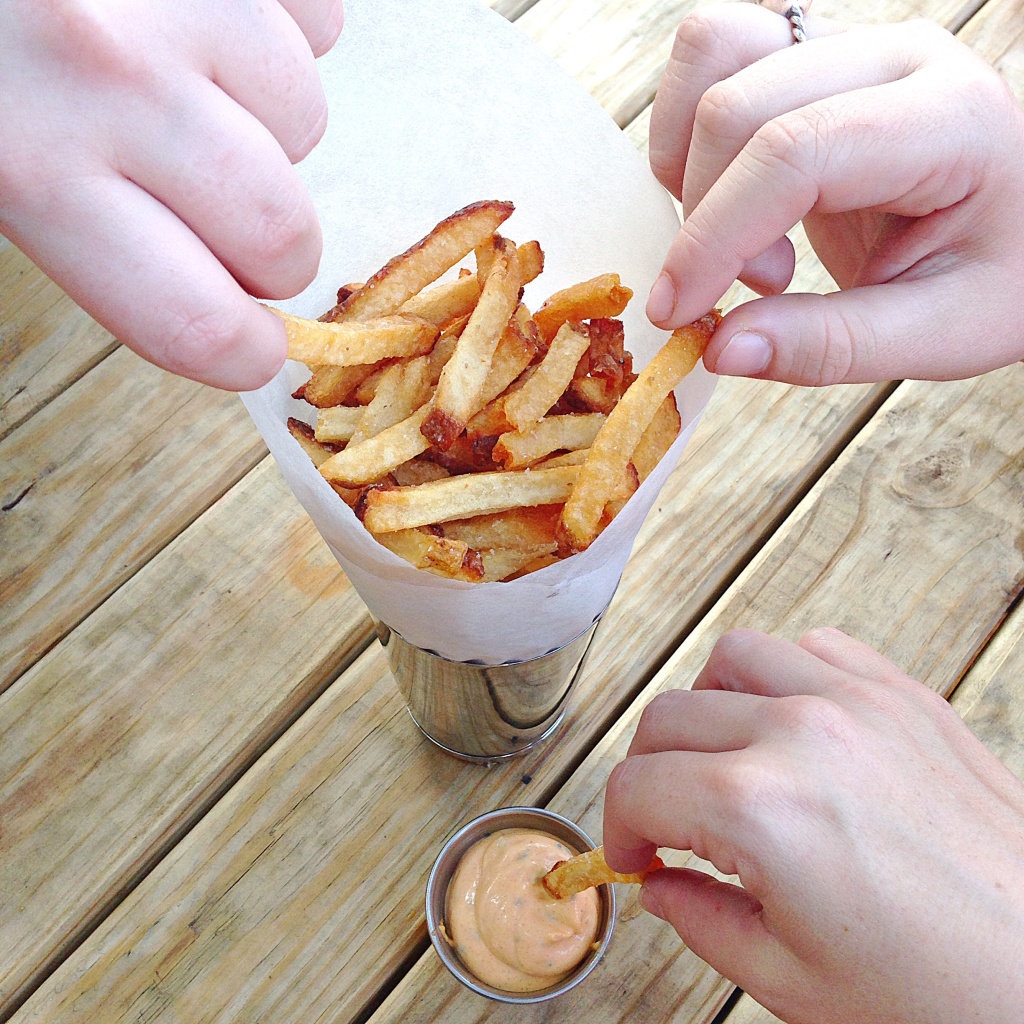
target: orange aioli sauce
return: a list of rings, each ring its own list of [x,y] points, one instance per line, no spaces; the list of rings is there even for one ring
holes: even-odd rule
[[[463,857],[453,877],[447,896],[448,929],[452,943],[468,969],[482,982],[509,992],[527,992],[547,988],[562,979],[585,957],[595,941],[599,925],[599,898],[594,888],[562,901],[553,898],[539,881],[556,863],[576,853],[551,836],[523,829],[506,829],[494,833],[473,845]]]

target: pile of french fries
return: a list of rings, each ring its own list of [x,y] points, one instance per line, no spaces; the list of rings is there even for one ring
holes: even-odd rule
[[[278,312],[286,324],[289,358],[305,363],[313,374],[295,395],[316,408],[316,426],[292,417],[288,428],[327,480],[380,543],[416,567],[449,578],[479,582],[512,580],[588,547],[665,454],[681,428],[673,390],[698,361],[721,316],[716,311],[674,333],[640,375],[634,374],[619,317],[633,293],[612,273],[554,293],[533,315],[521,302],[522,289],[543,271],[544,255],[536,240],[517,246],[497,231],[514,210],[510,202],[484,201],[459,210],[364,282],[339,288],[337,305],[316,321]],[[434,284],[472,253],[476,269],[462,268],[455,279]]]

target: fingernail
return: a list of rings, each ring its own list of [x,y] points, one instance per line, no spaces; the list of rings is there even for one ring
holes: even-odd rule
[[[652,890],[650,885],[644,884],[640,893],[640,901],[645,910],[660,919],[664,919],[664,912],[660,903]]]
[[[763,371],[771,361],[773,353],[769,343],[762,335],[748,331],[738,331],[729,341],[717,360],[715,372],[726,375],[747,376]]]
[[[671,278],[666,273],[662,273],[652,287],[646,306],[646,314],[653,323],[659,323],[669,319],[675,307],[675,289]]]

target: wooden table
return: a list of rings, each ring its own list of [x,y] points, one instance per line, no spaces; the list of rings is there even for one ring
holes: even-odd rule
[[[1024,775],[1024,608],[1014,605],[1024,578],[1024,365],[961,383],[894,383],[813,390],[726,378],[643,531],[558,740],[504,767],[480,768],[449,759],[421,738],[406,713],[360,602],[284,483],[236,398],[161,373],[115,343],[9,244],[0,253],[0,1021],[291,1022],[525,1020],[764,1021],[774,1019],[699,960],[627,895],[611,952],[588,982],[560,1001],[529,1011],[498,1007],[469,994],[448,977],[427,944],[422,910],[425,875],[444,838],[468,818],[498,805],[548,805],[599,835],[603,786],[648,699],[662,688],[688,685],[722,631],[741,624],[795,638],[813,625],[835,624],[873,645],[951,700],[986,744]],[[677,24],[692,3],[675,0],[494,0],[493,5],[579,77],[642,148],[653,94]],[[824,13],[864,21],[927,15],[958,31],[1024,95],[1022,0],[903,0],[885,5],[819,0]],[[797,287],[827,286],[804,244]]]

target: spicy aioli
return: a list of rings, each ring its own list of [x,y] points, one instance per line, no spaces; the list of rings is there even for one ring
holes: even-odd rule
[[[561,901],[548,894],[539,881],[555,864],[574,855],[574,851],[549,835],[522,829],[500,830],[474,844],[464,855],[451,882],[447,897],[448,923],[451,939],[465,965],[480,981],[509,992],[527,992],[546,988],[558,982],[584,958],[596,939],[599,923],[598,893],[593,888]]]

